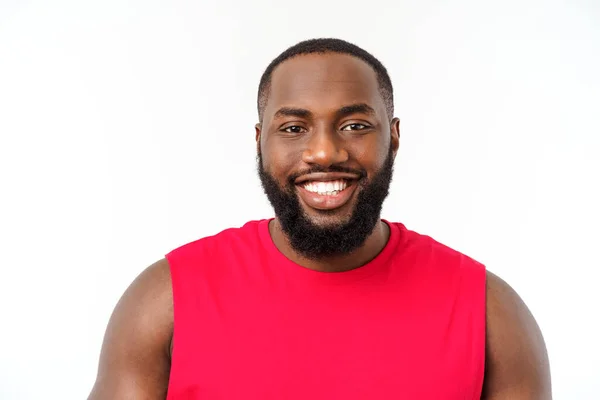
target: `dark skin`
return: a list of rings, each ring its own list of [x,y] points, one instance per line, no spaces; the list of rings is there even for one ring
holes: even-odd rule
[[[375,74],[367,64],[350,56],[336,54],[301,55],[281,64],[273,73],[270,95],[260,124],[256,126],[257,144],[267,171],[283,183],[290,174],[306,168],[311,163],[319,163],[324,166],[335,164],[366,170],[369,178],[380,168],[391,145],[395,157],[399,144],[399,120],[388,116],[378,88]],[[146,269],[129,287],[117,305],[109,323],[102,349],[97,379],[89,398],[93,400],[116,399],[165,399],[167,391],[172,350],[173,320],[172,294],[168,263],[164,258]],[[516,292],[495,274],[487,272],[486,314],[487,324],[486,347],[486,367],[482,400],[526,400],[551,399],[549,363],[543,338],[534,318]],[[299,256],[289,244],[275,219],[270,228],[274,242],[282,253],[304,267],[322,271],[342,271],[359,267],[375,257],[386,244],[389,234],[386,224],[380,221],[363,246],[349,255],[313,260]],[[303,204],[304,209],[315,223],[326,225],[346,220],[352,211],[355,196],[334,213],[324,214]],[[342,113],[343,107],[357,104],[368,105],[370,109]],[[276,113],[283,108],[295,112]]]
[[[334,165],[366,171],[368,180],[380,169],[391,146],[395,158],[399,145],[399,118],[388,118],[385,104],[380,94],[375,73],[369,65],[348,56],[338,54],[325,56],[333,60],[320,64],[323,55],[305,55],[286,62],[274,71],[269,99],[263,113],[262,123],[256,125],[257,150],[261,152],[266,170],[284,186],[288,177],[315,164],[325,167]],[[387,225],[380,220],[362,247],[351,253],[333,258],[308,259],[296,253],[289,244],[276,219],[272,223],[270,229],[274,243],[285,256],[299,264],[312,269],[331,272],[353,269],[365,264],[376,256],[387,243],[389,233]],[[359,188],[351,200],[333,214],[325,214],[308,206],[301,201],[304,210],[311,218],[315,224],[324,225],[340,223],[348,220],[355,204]],[[346,58],[353,62],[346,63]]]

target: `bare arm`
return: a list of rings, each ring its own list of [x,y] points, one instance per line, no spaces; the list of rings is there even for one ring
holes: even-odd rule
[[[505,282],[494,274],[487,272],[487,300],[486,369],[482,399],[489,400],[547,400],[552,399],[549,363],[545,344],[540,330],[534,318],[524,303],[515,291]]]
[[[166,399],[170,367],[170,346],[173,328],[173,318],[172,295],[169,267],[166,260],[162,260],[149,267],[139,275],[125,292],[115,308],[108,325],[102,348],[97,379],[88,400],[141,399]]]

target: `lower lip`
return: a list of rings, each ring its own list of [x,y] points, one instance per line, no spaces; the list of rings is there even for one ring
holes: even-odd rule
[[[350,181],[344,190],[341,191],[334,195],[321,195],[307,190],[303,187],[298,185],[299,194],[301,198],[309,207],[320,210],[332,210],[341,207],[349,201],[357,186],[356,181]]]

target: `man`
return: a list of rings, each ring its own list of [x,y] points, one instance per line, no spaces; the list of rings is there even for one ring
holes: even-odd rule
[[[121,298],[109,323],[101,355],[98,377],[89,399],[463,399],[551,399],[549,366],[544,342],[538,326],[516,292],[478,262],[399,224],[380,219],[380,212],[391,181],[393,164],[399,145],[399,120],[393,117],[393,89],[386,69],[371,54],[349,43],[332,38],[304,41],[286,50],[267,67],[259,86],[256,137],[259,175],[263,188],[275,211],[276,219],[250,222],[178,248],[140,274]]]

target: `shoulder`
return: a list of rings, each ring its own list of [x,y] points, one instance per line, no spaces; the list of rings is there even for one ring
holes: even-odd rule
[[[125,291],[116,306],[111,322],[116,319],[125,325],[138,324],[138,328],[147,328],[141,325],[148,324],[148,329],[142,329],[142,331],[146,331],[157,324],[161,325],[167,332],[172,324],[172,291],[170,270],[168,261],[164,258],[143,270],[133,281]]]
[[[420,252],[427,252],[425,251],[433,252],[452,257],[468,257],[464,254],[453,248],[435,239],[431,236],[407,228],[404,224],[397,222],[392,222],[386,221],[392,228],[392,230],[398,233],[404,249],[413,250],[417,250]]]
[[[525,303],[512,287],[496,275],[488,271],[486,277],[486,368],[484,384],[484,398],[495,399],[547,399],[551,397],[549,362],[543,337],[539,327]]]
[[[486,305],[488,328],[490,339],[493,339],[490,344],[497,344],[494,339],[503,339],[502,344],[507,345],[512,344],[517,337],[517,333],[521,333],[526,334],[528,343],[537,347],[543,345],[543,341],[541,333],[533,316],[524,302],[514,289],[502,279],[490,271],[486,271]],[[499,332],[505,333],[502,337],[497,337]]]
[[[254,220],[247,222],[241,226],[224,229],[214,234],[206,236],[184,244],[174,249],[167,253],[166,258],[170,263],[174,263],[181,259],[187,259],[194,258],[198,256],[204,255],[206,251],[216,250],[222,247],[226,248],[239,243],[243,243],[259,239],[261,229],[269,220]]]
[[[406,228],[405,224],[397,223],[390,223],[398,233],[400,237],[401,244],[400,249],[404,256],[413,259],[418,260],[417,264],[421,267],[427,265],[434,267],[436,273],[442,271],[464,273],[468,274],[473,273],[483,291],[486,271],[484,264],[464,253],[437,240],[432,237]]]
[[[173,308],[169,266],[166,260],[162,259],[141,272],[125,291],[114,310],[107,327],[102,347],[96,382],[89,399],[130,398],[147,398],[164,397],[168,385],[171,343],[173,331]]]
[[[173,328],[173,299],[170,268],[169,262],[164,258],[144,269],[127,289],[117,305],[114,317],[123,319],[123,325],[134,326],[138,332],[146,334],[154,338],[161,338],[160,346],[165,346],[169,350]]]

